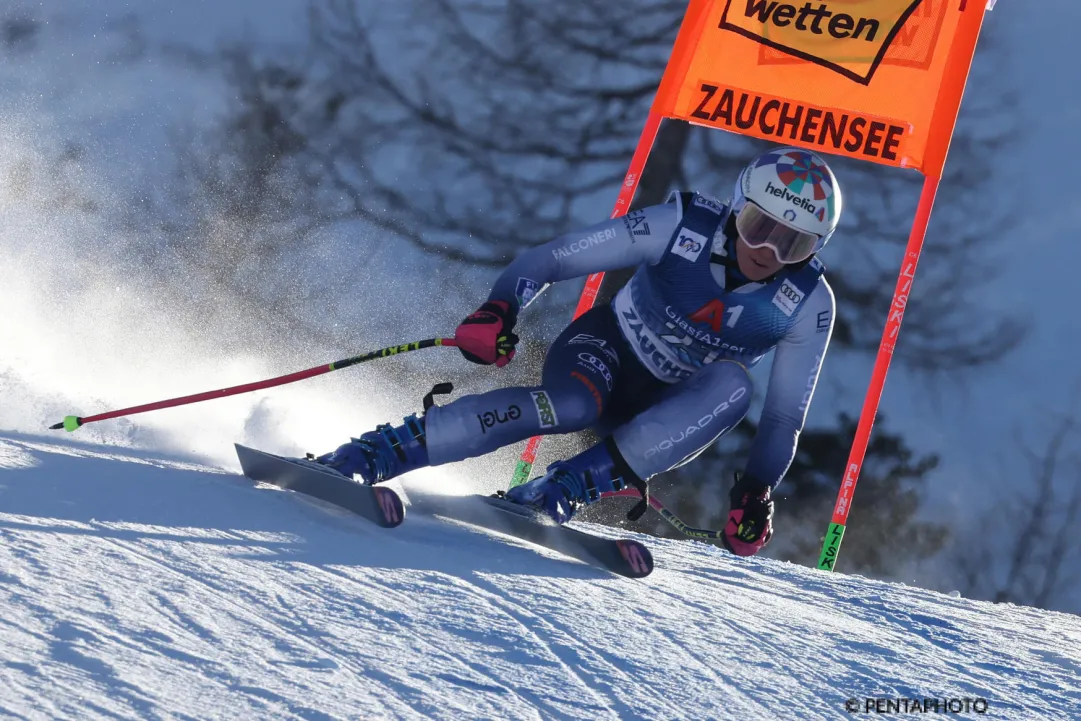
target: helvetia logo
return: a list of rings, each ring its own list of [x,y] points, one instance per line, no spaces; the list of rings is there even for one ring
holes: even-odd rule
[[[822,214],[816,205],[800,195],[791,193],[787,188],[774,186],[771,182],[767,182],[765,192],[781,199],[803,209],[821,219]]]
[[[728,0],[718,26],[790,55],[828,68],[858,83],[869,84],[891,44],[907,20],[924,0],[821,0],[789,3],[782,0]]]

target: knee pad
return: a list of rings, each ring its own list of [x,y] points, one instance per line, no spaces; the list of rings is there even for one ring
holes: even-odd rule
[[[603,404],[583,383],[577,388],[569,383],[556,389],[545,391],[550,401],[558,420],[557,424],[559,432],[574,432],[584,430],[596,424],[600,417],[603,410]]]
[[[741,420],[749,410],[754,388],[753,380],[745,367],[738,362],[724,360],[707,365],[691,379],[703,392],[707,392],[716,399],[718,404],[713,413],[716,416],[723,412]]]

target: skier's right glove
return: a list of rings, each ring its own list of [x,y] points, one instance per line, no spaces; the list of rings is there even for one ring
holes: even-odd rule
[[[768,543],[773,533],[772,522],[774,505],[770,495],[771,487],[744,474],[736,474],[736,482],[730,493],[730,508],[728,521],[724,529],[723,541],[726,548],[731,552],[740,556],[752,556]]]
[[[488,301],[459,325],[455,333],[455,341],[460,351],[467,360],[484,365],[494,364],[498,367],[503,367],[513,359],[519,337],[512,332],[516,321],[516,314],[506,301]]]

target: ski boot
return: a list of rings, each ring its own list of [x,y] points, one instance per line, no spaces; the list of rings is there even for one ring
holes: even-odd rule
[[[388,424],[380,425],[371,431],[342,445],[333,452],[317,457],[309,455],[308,459],[336,471],[349,478],[359,474],[367,485],[376,484],[429,465],[425,434],[424,420],[411,415],[405,418],[402,426],[394,427]]]
[[[644,490],[645,485],[626,464],[609,438],[571,459],[556,462],[548,466],[546,474],[510,489],[503,495],[507,500],[542,511],[560,525],[569,521],[580,507],[600,500],[602,494],[621,490],[629,484]]]

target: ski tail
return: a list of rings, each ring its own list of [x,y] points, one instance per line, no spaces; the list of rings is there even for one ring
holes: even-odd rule
[[[609,539],[571,527],[557,525],[548,518],[527,507],[500,498],[476,495],[456,498],[438,497],[413,498],[415,508],[429,514],[462,522],[545,547],[582,562],[630,578],[643,578],[653,571],[653,557],[647,545],[632,539]]]

